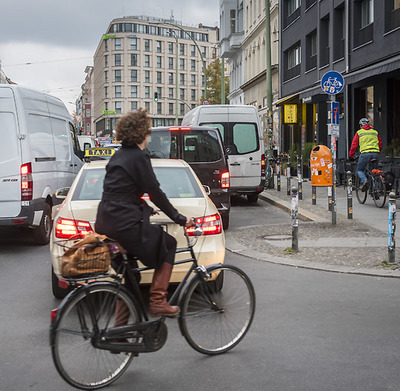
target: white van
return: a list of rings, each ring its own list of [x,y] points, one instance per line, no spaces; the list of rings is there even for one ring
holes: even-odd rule
[[[188,112],[184,117],[181,126],[199,126],[203,125],[215,127],[219,129],[225,146],[225,150],[228,156],[228,162],[230,174],[230,191],[232,195],[239,194],[243,194],[247,196],[249,202],[257,202],[258,198],[258,194],[264,190],[265,180],[265,157],[263,128],[256,107],[249,105],[203,105],[195,108]]]
[[[50,95],[16,85],[0,85],[0,134],[1,138],[0,149],[0,227],[11,228],[28,227],[32,229],[34,239],[37,244],[45,244],[49,242],[51,226],[51,212],[56,189],[71,185],[74,178],[81,167],[83,154],[78,145],[74,127],[71,121],[71,117],[62,101]]]
[[[89,148],[93,148],[96,147],[96,141],[94,136],[86,135],[79,135],[77,136],[79,144],[81,150],[84,151]]]

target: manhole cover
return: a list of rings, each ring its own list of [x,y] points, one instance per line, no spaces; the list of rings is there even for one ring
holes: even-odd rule
[[[268,235],[263,237],[265,238],[263,239],[269,240],[273,240],[277,241],[282,240],[288,240],[292,239],[291,235]]]

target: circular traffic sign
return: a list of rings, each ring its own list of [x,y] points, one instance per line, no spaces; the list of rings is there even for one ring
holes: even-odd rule
[[[205,99],[202,101],[202,105],[209,105],[210,103],[211,102],[207,99]]]
[[[326,73],[325,74],[321,80],[321,87],[322,89],[325,93],[333,95],[338,93],[343,89],[344,85],[344,81],[343,77],[339,72],[335,71],[330,71]]]

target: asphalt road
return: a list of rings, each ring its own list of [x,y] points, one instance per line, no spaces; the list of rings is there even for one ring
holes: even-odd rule
[[[159,352],[140,355],[120,380],[107,388],[111,390],[252,390],[284,391],[359,390],[399,390],[400,374],[398,370],[399,353],[400,301],[397,279],[370,277],[322,272],[270,264],[228,253],[225,262],[240,266],[249,274],[256,288],[257,306],[254,322],[246,338],[232,351],[224,355],[213,357],[204,356],[192,350],[181,336],[176,320],[168,320],[169,340]],[[57,374],[51,359],[48,338],[50,310],[59,304],[51,295],[50,282],[50,261],[47,247],[38,247],[22,235],[14,236],[0,232],[0,283],[1,289],[0,312],[1,316],[0,329],[1,342],[0,357],[0,389],[9,391],[18,390],[62,391],[71,389]],[[240,201],[233,207],[231,230],[237,226],[258,225],[284,218],[283,212],[263,202],[250,206]]]

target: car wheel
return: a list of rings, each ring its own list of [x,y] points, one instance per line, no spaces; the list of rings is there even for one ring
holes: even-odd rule
[[[49,243],[52,224],[51,217],[51,210],[49,204],[45,203],[42,216],[40,223],[40,225],[33,230],[33,236],[35,243],[41,245],[45,245]]]
[[[258,200],[258,194],[250,194],[248,195],[247,196],[248,202],[251,203],[256,203]]]
[[[222,218],[223,227],[224,231],[228,229],[229,225],[229,223],[230,219],[229,214],[225,214],[221,216]]]
[[[63,299],[67,294],[69,292],[65,289],[59,287],[58,282],[59,281],[57,276],[55,275],[53,267],[51,269],[51,276],[52,288],[52,292],[55,298],[59,299]]]

